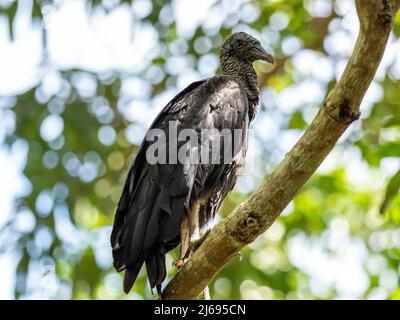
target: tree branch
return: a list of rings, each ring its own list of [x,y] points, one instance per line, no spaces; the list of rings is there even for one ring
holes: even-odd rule
[[[400,0],[356,0],[356,6],[360,24],[360,30],[353,53],[341,78],[325,100],[315,118],[301,138],[273,172],[269,179],[230,215],[214,227],[200,247],[191,256],[189,260],[170,282],[165,289],[162,295],[162,299],[193,299],[199,296],[201,292],[230,259],[246,245],[252,242],[262,233],[268,229],[304,184],[312,175],[334,146],[340,137],[353,121],[359,118],[359,106],[375,74],[377,68],[382,58],[393,23],[395,14],[400,6]]]

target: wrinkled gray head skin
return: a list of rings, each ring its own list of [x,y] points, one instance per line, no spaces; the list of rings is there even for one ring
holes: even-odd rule
[[[272,55],[266,52],[266,51],[260,44],[259,40],[244,32],[237,32],[239,33],[234,33],[226,39],[222,45],[220,52],[220,58],[222,59],[230,57],[234,57],[241,60],[251,63],[257,60],[262,60],[274,64],[274,59]]]
[[[220,60],[220,63],[223,75],[233,76],[242,84],[250,100],[258,101],[259,92],[257,76],[252,64],[255,60],[262,60],[272,64],[274,63],[274,59],[272,55],[266,52],[257,39],[243,32],[239,32],[231,35],[225,40],[221,47],[219,56]]]

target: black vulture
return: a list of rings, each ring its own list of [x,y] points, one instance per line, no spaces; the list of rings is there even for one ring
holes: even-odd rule
[[[252,64],[255,60],[263,60],[273,64],[274,58],[265,51],[258,40],[242,31],[228,37],[222,45],[219,56],[222,75],[192,83],[169,102],[162,110],[151,125],[148,133],[155,130],[167,136],[163,143],[167,151],[171,147],[176,149],[183,148],[185,154],[211,154],[213,161],[190,161],[190,156],[184,161],[171,161],[170,155],[165,163],[148,161],[148,152],[159,139],[145,139],[130,167],[116,211],[111,238],[114,266],[118,272],[125,271],[124,284],[124,292],[129,293],[143,264],[146,265],[150,287],[161,293],[161,285],[166,276],[165,254],[181,243],[181,255],[176,264],[179,268],[185,263],[193,249],[192,244],[200,238],[199,231],[216,213],[226,195],[234,186],[247,149],[247,134],[249,126],[257,111],[259,100],[259,92],[257,76]],[[212,153],[213,144],[195,144],[173,139],[169,131],[171,122],[178,134],[185,129],[190,129],[195,132],[238,131],[241,137],[241,143],[230,149],[232,153],[229,160],[224,159],[225,154],[222,150],[223,141],[217,153]],[[207,138],[212,140],[214,135],[210,134]]]

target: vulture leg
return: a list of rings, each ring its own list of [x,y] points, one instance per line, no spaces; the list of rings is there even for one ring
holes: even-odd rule
[[[175,266],[179,269],[183,267],[183,266],[189,258],[190,254],[198,248],[204,240],[208,234],[209,230],[200,237],[200,219],[199,215],[200,211],[200,204],[197,202],[195,202],[190,210],[188,215],[185,215],[181,224],[180,234],[181,238],[180,258],[175,262]],[[203,291],[203,300],[210,300],[210,294],[209,289],[207,286]]]
[[[180,248],[180,258],[174,263],[177,268],[179,269],[184,265],[188,258],[189,252],[190,241],[189,228],[189,219],[187,215],[184,215],[180,228],[181,247]]]
[[[179,269],[185,264],[189,257],[192,251],[193,245],[196,241],[200,239],[200,232],[198,210],[199,207],[196,202],[189,211],[188,215],[184,215],[181,225],[180,230],[181,245],[180,252],[180,258],[175,262],[175,266]]]
[[[200,221],[199,217],[200,209],[200,204],[197,202],[195,202],[189,212],[189,224],[190,244],[190,249],[192,249],[195,242],[200,239]]]
[[[199,247],[204,240],[208,234],[208,232],[201,236],[200,235],[200,202],[195,202],[192,207],[189,213],[189,226],[190,240],[188,252],[188,256]],[[211,300],[209,289],[207,286],[203,291],[203,300]]]

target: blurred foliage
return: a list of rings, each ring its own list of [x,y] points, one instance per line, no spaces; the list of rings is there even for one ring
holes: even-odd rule
[[[151,54],[145,68],[131,73],[115,70],[105,73],[97,73],[89,70],[58,68],[61,85],[58,91],[47,95],[43,82],[14,97],[3,98],[13,105],[0,111],[11,113],[16,127],[8,133],[4,144],[10,147],[23,141],[28,147],[26,166],[22,172],[30,181],[30,193],[17,199],[15,214],[2,231],[2,250],[19,253],[15,294],[17,298],[40,297],[85,299],[152,298],[143,269],[130,295],[122,294],[122,276],[112,269],[108,239],[114,211],[128,167],[138,147],[141,125],[126,117],[125,107],[136,100],[121,90],[129,77],[141,78],[150,88],[147,100],[156,101],[168,89],[171,96],[178,91],[180,74],[171,72],[170,59],[180,53],[201,76],[201,59],[206,55],[216,56],[221,40],[236,29],[255,33],[278,58],[274,68],[257,64],[261,88],[262,104],[258,119],[278,119],[273,137],[265,138],[255,123],[255,134],[261,150],[260,160],[253,176],[243,177],[243,185],[250,181],[250,187],[235,189],[224,202],[220,215],[226,216],[269,174],[288,148],[280,138],[292,135],[297,137],[310,122],[319,103],[336,81],[333,72],[325,68],[315,71],[302,70],[301,63],[296,62],[302,52],[314,57],[306,61],[311,64],[322,59],[335,69],[347,58],[348,52],[337,50],[333,40],[337,34],[349,36],[352,23],[356,25],[352,1],[297,0],[281,1],[215,1],[209,10],[218,15],[230,6],[237,6],[237,10],[228,12],[221,23],[214,26],[198,24],[191,36],[182,37],[173,16],[175,5],[167,0],[155,0],[150,3],[151,11],[133,22],[152,26],[157,33],[159,48]],[[400,219],[399,173],[400,141],[400,98],[399,73],[391,73],[394,62],[385,69],[387,76],[378,78],[375,84],[382,94],[372,102],[365,104],[362,119],[338,146],[331,159],[335,164],[331,169],[318,171],[297,196],[270,230],[242,251],[242,256],[232,260],[210,285],[212,297],[220,299],[289,299],[355,297],[362,298],[371,297],[399,299]],[[111,11],[120,6],[133,7],[130,1],[94,1],[86,1],[88,16],[95,10]],[[56,11],[63,1],[33,0],[32,17],[40,22],[51,7]],[[0,5],[0,15],[8,17],[10,36],[14,37],[14,20],[21,1],[2,1]],[[307,90],[322,91],[320,98],[307,100],[308,91],[301,86],[314,85]],[[46,134],[46,123],[53,127],[61,127],[60,133]],[[31,228],[21,228],[19,221],[33,221]],[[400,35],[400,15],[395,24],[395,37]],[[385,163],[395,163],[395,170],[385,170]],[[167,261],[169,267],[178,252],[173,252]],[[168,272],[171,278],[175,271],[171,265]],[[348,36],[335,41],[352,41]],[[294,89],[301,91],[290,98]],[[82,82],[95,89],[88,90]]]

